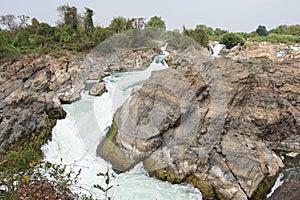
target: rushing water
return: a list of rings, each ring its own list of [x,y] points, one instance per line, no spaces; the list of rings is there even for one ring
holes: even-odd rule
[[[114,73],[104,79],[108,91],[99,97],[93,97],[88,95],[86,90],[82,92],[82,99],[69,105],[62,105],[67,112],[67,116],[64,120],[59,120],[53,130],[53,140],[42,147],[46,161],[67,165],[69,169],[77,170],[82,169],[78,186],[85,188],[85,190],[79,190],[91,194],[96,199],[103,199],[103,194],[98,190],[93,188],[94,183],[104,186],[104,179],[96,176],[96,173],[109,171],[113,172],[109,163],[96,156],[96,149],[101,139],[111,124],[114,112],[130,95],[131,90],[143,80],[147,79],[153,70],[159,70],[166,67],[160,64],[151,64],[150,67],[143,71],[128,72],[122,73]],[[151,200],[176,199],[202,199],[201,193],[190,185],[173,185],[167,182],[160,181],[154,178],[148,177],[141,164],[139,164],[133,169],[126,173],[119,174],[111,181],[112,188],[108,194],[114,199],[147,199]],[[79,191],[78,187],[75,187],[74,191]]]
[[[210,47],[212,51],[212,56],[215,57],[220,57],[220,55],[219,55],[222,50],[224,50],[225,46],[224,44],[220,44],[219,42],[214,41],[214,42],[213,44],[209,44]]]

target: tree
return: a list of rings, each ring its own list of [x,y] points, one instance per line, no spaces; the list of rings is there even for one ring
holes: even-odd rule
[[[57,10],[62,18],[63,18],[63,22],[61,22],[65,25],[70,25],[74,28],[73,29],[77,30],[79,22],[78,18],[77,9],[76,7],[67,5],[64,5],[59,7],[58,6]]]
[[[96,27],[93,35],[93,41],[95,45],[97,45],[101,42],[102,42],[113,35],[113,34],[112,30],[108,28]]]
[[[239,35],[235,33],[227,33],[222,37],[220,42],[226,46],[226,48],[230,49],[235,46],[239,44],[242,45],[244,44],[244,42],[243,38]]]
[[[8,28],[11,32],[13,32],[17,29],[18,25],[17,20],[16,22],[16,17],[14,15],[10,14],[6,15],[2,15],[0,19],[0,23],[4,26]]]
[[[222,35],[227,33],[228,31],[220,29],[221,28],[216,28],[214,31],[214,36],[217,36],[218,37]]]
[[[209,40],[208,36],[207,31],[204,27],[200,26],[197,26],[195,30],[194,31],[194,40],[204,47],[208,47],[209,45]]]
[[[1,30],[0,28],[0,59],[5,58],[14,58],[17,54],[17,53],[16,49],[12,46],[11,46],[9,41],[8,40],[7,34],[11,35],[8,31],[4,30]]]
[[[29,32],[33,34],[37,32],[38,26],[39,28],[40,23],[36,18],[32,18],[31,21],[31,26],[28,28]]]
[[[53,36],[55,32],[55,29],[48,24],[43,22],[44,23],[40,23],[36,31],[37,34],[43,36],[47,38],[49,38]]]
[[[259,25],[257,29],[256,28],[256,33],[260,36],[267,36],[269,33],[266,28],[265,26]]]
[[[166,29],[165,21],[164,21],[160,18],[162,17],[154,16],[146,23],[145,27],[148,28],[161,28]]]
[[[93,19],[92,18],[94,14],[93,10],[89,9],[90,8],[85,8],[84,20],[83,25],[84,25],[84,29],[89,37],[90,36],[91,36],[94,29]]]
[[[185,26],[183,26],[183,33],[188,36],[195,40],[198,43],[202,46],[208,48],[209,44],[209,38],[207,32],[208,29],[207,28],[205,25],[198,25],[194,30],[190,30],[185,28]]]
[[[145,18],[130,18],[132,19],[128,20],[128,27],[132,27],[134,29],[143,29],[145,26]]]
[[[13,45],[16,47],[22,47],[20,48],[25,49],[29,47],[30,46],[29,33],[23,28],[21,28],[14,40]]]
[[[17,17],[19,20],[19,27],[23,27],[24,28],[28,26],[28,20],[31,18],[29,16],[25,15],[21,15]]]
[[[127,24],[127,19],[123,17],[118,17],[114,18],[111,22],[109,26],[110,29],[116,33],[119,33],[125,30],[126,30]]]

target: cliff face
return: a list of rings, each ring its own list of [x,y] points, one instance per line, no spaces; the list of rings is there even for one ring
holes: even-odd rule
[[[0,147],[4,147],[10,144],[13,144],[22,139],[28,140],[35,136],[49,134],[52,127],[55,125],[56,119],[62,118],[66,115],[61,106],[60,97],[57,95],[58,91],[71,84],[72,77],[77,71],[79,67],[79,62],[74,57],[70,57],[70,61],[65,57],[59,59],[47,56],[36,57],[32,55],[30,56],[24,56],[12,63],[6,63],[1,65],[0,76],[1,89],[0,94]]]
[[[182,57],[175,55],[173,61],[169,62],[170,68],[159,72],[153,72],[149,80],[145,81],[140,88],[134,91],[129,101],[125,102],[115,115],[113,125],[108,135],[99,145],[98,154],[110,162],[117,171],[125,171],[142,161],[149,174],[173,183],[188,182],[201,190],[205,199],[215,198],[236,199],[245,199],[260,195],[258,190],[267,178],[273,177],[283,165],[282,161],[271,149],[279,149],[300,151],[300,101],[299,96],[300,92],[299,85],[300,66],[297,60],[281,63],[269,63],[259,59],[237,62],[227,59],[212,60],[205,56],[192,57],[198,53],[191,49],[182,54],[188,57]]]

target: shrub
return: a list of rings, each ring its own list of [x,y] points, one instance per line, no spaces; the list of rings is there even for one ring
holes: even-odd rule
[[[256,28],[256,33],[260,36],[267,36],[269,33],[266,28],[265,26],[259,25],[257,29]]]
[[[230,49],[235,46],[239,44],[242,45],[244,44],[244,40],[239,34],[235,33],[227,33],[222,37],[220,42],[226,46],[226,48]]]

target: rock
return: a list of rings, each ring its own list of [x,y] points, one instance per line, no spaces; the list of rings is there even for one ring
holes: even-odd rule
[[[111,62],[106,70],[109,71],[131,71],[142,70],[149,66],[153,61],[153,58],[157,55],[161,54],[162,53],[160,49],[152,48],[141,48],[139,49],[135,49],[132,51],[126,52],[124,53],[119,57]]]
[[[288,200],[298,200],[300,195],[300,180],[295,180],[287,182],[286,182],[281,186],[276,189],[269,199],[270,200],[283,200],[281,199]]]
[[[132,93],[131,99],[124,103],[115,115],[113,127],[105,139],[101,141],[97,151],[100,156],[111,163],[113,168],[120,172],[127,171],[142,161],[149,174],[163,180],[173,183],[190,182],[201,191],[204,199],[255,199],[266,194],[278,172],[284,165],[279,157],[274,153],[272,149],[282,149],[300,152],[300,120],[298,99],[300,84],[296,77],[300,76],[300,67],[297,60],[277,63],[268,62],[258,59],[251,59],[237,62],[227,59],[217,59],[212,63],[208,57],[201,56],[196,59],[193,55],[198,52],[194,49],[189,49],[184,54],[190,57],[175,56],[169,64],[176,67],[152,73],[151,77]]]
[[[98,82],[95,84],[94,85],[91,89],[90,88],[89,95],[96,96],[100,96],[105,92],[107,91],[105,87],[105,86],[104,82]]]
[[[66,114],[63,110],[58,97],[55,93],[55,88],[50,89],[50,84],[62,85],[70,78],[65,78],[64,81],[52,77],[58,77],[57,73],[65,67],[65,61],[45,55],[41,57],[35,57],[25,56],[20,58],[20,60],[10,64],[5,65],[1,68],[0,75],[2,78],[1,83],[2,87],[0,92],[0,148],[6,148],[10,145],[22,141],[27,140],[34,136],[40,136],[45,138],[49,137],[52,127],[54,126],[57,119],[64,118]],[[64,77],[71,75],[62,73]]]
[[[297,48],[292,47],[285,44],[273,44],[266,42],[259,42],[247,41],[245,45],[241,47],[242,46],[236,46],[226,52],[228,53],[224,52],[225,56],[235,60],[246,60],[254,58],[260,58],[274,62],[281,62],[287,60],[298,59],[300,54],[300,50]]]

